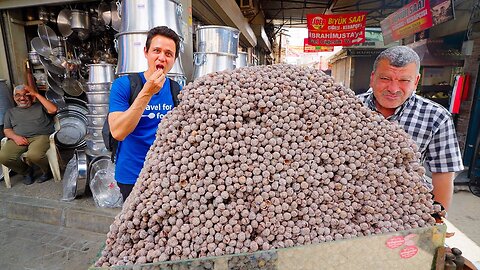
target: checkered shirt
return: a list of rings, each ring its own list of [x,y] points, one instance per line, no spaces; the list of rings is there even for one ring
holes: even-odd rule
[[[431,172],[452,172],[459,171],[464,169],[455,129],[451,115],[444,107],[432,101],[413,94],[402,106],[398,107],[393,115],[387,118],[387,120],[396,123],[404,129],[412,138],[418,146],[421,154],[421,162],[425,164]],[[374,100],[373,90],[370,88],[367,92],[357,96],[364,104],[372,110],[377,111]]]

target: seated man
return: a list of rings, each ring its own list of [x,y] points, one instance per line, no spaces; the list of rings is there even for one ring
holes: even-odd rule
[[[33,173],[33,169],[27,164],[35,164],[42,170],[42,174],[37,180],[38,183],[44,182],[52,178],[52,174],[50,170],[46,152],[49,148],[49,135],[54,132],[54,124],[53,117],[57,110],[57,106],[49,101],[30,86],[19,85],[14,88],[14,100],[17,106],[8,110],[4,117],[4,130],[5,136],[9,139],[5,144],[0,151],[0,163],[8,167],[15,172],[24,176],[24,184],[29,185],[34,182]],[[27,163],[23,162],[20,156],[27,151]]]

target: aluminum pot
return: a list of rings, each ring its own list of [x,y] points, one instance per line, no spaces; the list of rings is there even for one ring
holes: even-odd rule
[[[88,108],[90,114],[95,115],[104,115],[108,114],[109,110],[109,104],[87,104]]]
[[[86,84],[89,92],[107,91],[111,91],[110,90],[112,84],[111,82],[101,83],[91,83],[87,82]]]
[[[87,94],[88,103],[91,104],[108,104],[109,102],[109,96],[110,92],[108,91],[99,91],[97,92],[89,92],[85,93]]]
[[[79,10],[73,9],[75,10],[71,10],[70,25],[71,29],[87,30],[90,28],[89,17],[87,12],[85,11]]]
[[[88,126],[89,128],[98,127],[100,128],[100,134],[104,123],[107,117],[107,114],[92,115],[90,114],[88,115],[87,116],[88,122]]]
[[[88,140],[86,140],[86,150],[87,154],[94,155],[108,155],[109,151],[107,150],[103,141],[103,139],[92,140],[90,139]]]
[[[196,52],[225,53],[230,54],[237,55],[238,48],[239,42],[239,35],[240,31],[234,28],[223,26],[210,26],[202,26],[197,28],[196,33]]]
[[[163,25],[167,26],[173,30],[179,35],[181,36],[181,20],[182,10],[180,5],[177,1],[169,0],[124,0],[121,4],[121,23],[120,32],[143,31],[147,31],[154,27]]]
[[[89,68],[89,77],[88,82],[91,83],[108,83],[112,82],[115,78],[114,73],[114,66],[111,64],[104,63],[101,63],[97,64],[91,64],[87,65]]]
[[[238,52],[236,60],[236,68],[248,66],[248,53],[246,52]]]
[[[182,14],[183,12],[182,7],[179,1],[167,0],[150,0],[150,8],[147,10],[149,15],[149,22],[150,28],[163,25],[167,26],[173,30],[181,37],[183,37],[182,28]]]
[[[103,140],[102,133],[102,127],[94,127],[90,126],[88,127],[87,128],[88,140]]]
[[[117,75],[140,72],[147,70],[148,66],[147,61],[144,55],[144,50],[145,44],[147,37],[147,32],[142,31],[140,32],[125,32],[115,35],[117,41],[118,55],[117,71],[116,72]]]
[[[202,76],[213,72],[227,70],[231,70],[235,69],[236,56],[231,54],[219,53],[200,53],[196,52],[198,53],[194,53],[194,65],[193,78],[195,79]]]

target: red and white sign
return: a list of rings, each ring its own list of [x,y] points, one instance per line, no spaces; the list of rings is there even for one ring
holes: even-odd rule
[[[386,242],[386,246],[391,249],[393,249],[397,248],[401,246],[405,243],[405,240],[403,236],[396,236],[389,238]]]
[[[333,15],[313,14],[307,14],[308,39],[308,43],[313,46],[348,46],[365,42],[366,11],[354,13]]]
[[[383,36],[384,44],[388,44],[392,42],[414,34],[421,31],[432,27],[433,23],[429,0],[413,0],[412,2],[396,11],[380,22]]]
[[[415,246],[408,246],[404,248],[400,251],[400,257],[404,259],[406,259],[414,257],[418,252],[418,248]]]
[[[334,51],[334,47],[332,46],[318,46],[312,45],[308,43],[308,38],[304,38],[304,51],[305,53],[322,52],[332,52]]]

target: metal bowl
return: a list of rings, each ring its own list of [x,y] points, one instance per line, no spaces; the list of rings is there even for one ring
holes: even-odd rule
[[[103,127],[104,123],[107,118],[107,114],[102,114],[94,115],[88,114],[90,115],[87,115],[88,122],[88,126],[91,127],[97,127],[101,129]]]
[[[105,115],[109,113],[109,104],[87,104],[88,108],[90,114],[95,115]]]
[[[111,86],[112,84],[111,82],[101,83],[91,83],[87,82],[87,87],[89,92],[99,92],[110,91]]]
[[[87,94],[88,103],[91,104],[108,104],[109,102],[109,96],[110,92],[108,91],[100,91],[98,92],[89,92],[85,93]]]
[[[63,147],[68,148],[77,148],[84,144],[85,140],[84,138],[87,132],[87,120],[86,116],[81,113],[75,111],[69,110],[62,110],[57,115],[60,125],[60,130],[56,134],[55,138],[58,144]]]

